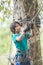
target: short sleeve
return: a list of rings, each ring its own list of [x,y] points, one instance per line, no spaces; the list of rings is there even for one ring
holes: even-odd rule
[[[12,35],[12,40],[15,44],[16,41],[16,38],[17,36],[13,34]]]
[[[26,34],[26,37],[30,37],[30,32],[26,32],[25,36]]]

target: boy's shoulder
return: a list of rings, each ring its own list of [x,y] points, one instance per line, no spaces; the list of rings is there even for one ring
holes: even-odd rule
[[[18,34],[17,34],[12,34],[11,38],[13,38],[11,39],[15,41],[18,35],[19,36]]]
[[[15,37],[19,35],[20,34],[12,34],[12,37]]]
[[[15,36],[17,34],[12,34],[12,36]]]
[[[11,39],[12,37],[12,41],[13,40],[17,37],[16,34],[12,34]]]

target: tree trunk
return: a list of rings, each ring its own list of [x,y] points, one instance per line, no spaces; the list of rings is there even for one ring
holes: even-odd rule
[[[33,17],[35,17],[34,19],[34,23],[33,24],[34,24],[34,29],[33,29],[33,37],[30,37],[30,39],[27,39],[30,40],[30,50],[31,50],[31,55],[33,57],[33,65],[42,65],[42,61],[38,59],[41,59],[41,46],[40,46],[40,35],[39,35],[39,26],[40,26],[40,20],[37,13],[38,12],[38,3],[37,3],[37,0],[13,0],[14,8],[13,8],[13,19],[17,20],[22,19],[23,20],[24,18],[29,18],[32,19]],[[37,14],[37,15],[36,14]],[[36,16],[36,17],[35,16]],[[27,41],[28,42],[28,41]]]

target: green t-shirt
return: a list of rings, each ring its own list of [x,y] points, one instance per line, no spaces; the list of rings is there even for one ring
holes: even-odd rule
[[[29,34],[31,33],[26,33],[28,34],[25,34],[23,38],[19,41],[16,40],[16,37],[20,36],[20,34],[12,34],[12,40],[14,43],[17,49],[23,51],[24,52],[28,49],[27,44],[27,36],[31,35]]]

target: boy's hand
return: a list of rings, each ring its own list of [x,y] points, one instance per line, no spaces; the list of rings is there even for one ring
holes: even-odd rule
[[[24,31],[25,33],[30,30],[30,26],[27,26],[25,30]]]

